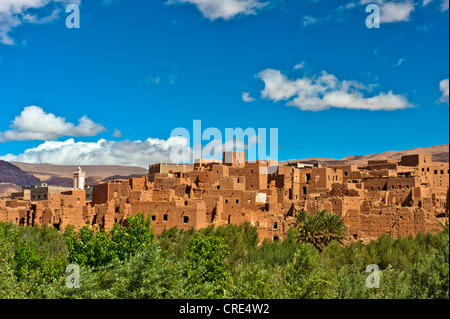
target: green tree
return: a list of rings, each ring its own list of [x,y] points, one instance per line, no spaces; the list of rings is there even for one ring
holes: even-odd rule
[[[149,244],[154,238],[154,233],[151,226],[151,220],[150,216],[147,217],[143,214],[135,214],[137,215],[128,217],[126,225],[115,224],[111,231],[107,233],[104,229],[94,228],[87,226],[82,227],[79,232],[75,232],[72,228],[67,228],[65,234],[66,241],[69,253],[69,261],[81,266],[85,265],[95,267],[103,266],[111,262],[115,259],[123,260],[135,253],[141,246]]]
[[[215,291],[219,296],[228,284],[230,276],[229,266],[225,261],[229,253],[227,249],[227,245],[223,243],[223,239],[219,237],[207,236],[201,234],[192,240],[188,248],[186,257],[188,262],[188,276],[191,282],[200,283],[210,283],[215,287]]]
[[[17,227],[9,223],[0,222],[0,299],[9,299],[26,298],[26,288],[23,282],[18,282],[14,274],[14,250],[15,242],[18,238]]]
[[[159,243],[154,242],[140,247],[137,252],[124,261],[117,259],[102,267],[96,268],[87,266],[80,268],[81,285],[79,289],[68,289],[65,285],[65,280],[60,280],[59,282],[47,287],[44,291],[44,298],[95,299],[173,299],[192,298],[192,292],[186,289],[186,277],[184,274],[187,266],[185,259],[180,259],[173,256],[165,258],[161,257],[161,251]]]
[[[422,299],[449,299],[449,248],[449,238],[448,233],[441,233],[437,235],[442,242],[439,248],[435,249],[431,256],[426,254],[422,254],[416,257],[412,268],[411,275],[412,289],[415,298]]]
[[[27,241],[22,241],[15,247],[14,254],[14,273],[18,281],[26,283],[28,295],[38,292],[40,286],[55,281],[63,275],[67,262],[65,258],[59,255],[53,257],[49,257],[46,251],[39,253],[37,247],[36,243],[29,244]]]
[[[319,251],[312,246],[311,244],[302,242],[300,243],[297,251],[294,256],[293,260],[287,264],[283,271],[285,284],[287,292],[287,298],[300,299],[319,299],[332,298],[334,297],[334,293],[331,288],[332,288],[331,276],[327,272],[319,263]]]
[[[88,226],[83,226],[77,233],[71,228],[67,228],[65,235],[69,253],[69,262],[81,266],[89,266],[96,267],[105,265],[113,260],[117,257],[116,251],[114,249],[108,233],[106,233],[103,229],[95,228],[92,229]]]
[[[57,230],[53,227],[50,227],[46,225],[41,226],[37,225],[32,226],[34,227],[24,226],[17,226],[17,232],[19,241],[26,241],[30,244],[35,243],[38,253],[46,252],[49,257],[60,256],[67,257],[68,255],[67,246],[65,242],[64,236]]]
[[[285,283],[283,275],[283,267],[278,265],[272,266],[269,267],[261,262],[251,262],[249,263],[240,263],[236,268],[233,275],[233,282],[225,293],[225,298],[236,299],[281,299],[285,298]]]
[[[187,249],[193,237],[197,232],[192,228],[186,231],[184,231],[176,227],[170,229],[166,229],[158,236],[158,240],[161,246],[162,253],[167,256],[174,255],[178,258],[184,258],[186,254]]]
[[[279,266],[283,267],[294,258],[295,252],[296,254],[298,247],[298,243],[287,240],[280,242],[276,242],[269,240],[265,240],[258,248],[253,251],[245,258],[245,262],[250,263],[260,263],[266,267]]]
[[[142,245],[146,245],[153,241],[154,237],[154,232],[151,225],[151,216],[146,216],[141,213],[134,215],[127,218],[125,228],[117,223],[110,232],[111,244],[111,249],[114,251],[116,256],[121,260],[125,259],[136,252]]]
[[[257,248],[258,238],[257,228],[252,226],[248,223],[241,225],[235,225],[231,224],[224,227],[217,227],[211,226],[198,232],[207,236],[219,237],[225,242],[228,250],[227,263],[230,267],[232,269],[242,260]]]
[[[341,243],[345,240],[347,232],[343,219],[341,216],[322,210],[323,211],[318,211],[316,215],[312,215],[305,211],[302,211],[298,214],[296,219],[297,237],[297,242],[306,242],[311,244],[316,248],[321,251],[328,245],[334,241]]]

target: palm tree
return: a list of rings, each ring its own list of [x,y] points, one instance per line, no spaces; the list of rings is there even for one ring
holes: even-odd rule
[[[325,209],[321,211],[318,211],[316,215],[313,215],[305,211],[301,211],[297,216],[296,223],[296,227],[299,234],[297,240],[299,242],[308,242],[321,251],[328,245],[334,241],[337,241],[342,244],[346,237],[347,233],[343,218],[341,216],[327,212]]]

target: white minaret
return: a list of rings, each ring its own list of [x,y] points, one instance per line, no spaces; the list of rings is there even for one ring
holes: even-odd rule
[[[74,185],[73,187],[76,191],[77,189],[81,190],[84,190],[85,186],[85,172],[82,172],[81,167],[82,166],[79,166],[77,171],[73,173],[73,177]]]

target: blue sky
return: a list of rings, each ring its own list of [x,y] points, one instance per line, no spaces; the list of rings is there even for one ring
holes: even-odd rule
[[[201,120],[203,129],[214,127],[224,132],[226,128],[278,128],[278,160],[316,157],[337,158],[444,144],[448,144],[449,122],[448,86],[449,32],[448,0],[345,0],[340,1],[318,0],[108,0],[21,0],[21,6],[14,0],[0,0],[0,159],[13,161],[44,162],[59,164],[119,164],[144,166],[151,162],[168,161],[168,149],[181,141],[169,137],[172,130],[181,126],[192,132],[193,120]],[[381,27],[376,29],[366,28],[366,5],[375,2],[381,10]],[[65,6],[76,2],[80,9],[80,29],[67,29]]]

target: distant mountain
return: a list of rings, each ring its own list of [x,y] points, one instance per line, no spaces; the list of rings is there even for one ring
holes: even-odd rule
[[[10,163],[4,161],[0,161],[0,183],[8,183],[13,184],[19,186],[33,186],[40,183],[40,179],[39,179],[32,175],[24,171],[20,168]]]
[[[22,188],[19,186],[14,184],[8,183],[0,183],[0,198],[9,196],[12,193],[21,192]]]
[[[49,184],[47,185],[52,185],[64,187],[73,187],[73,177],[70,178],[68,177],[51,176],[50,178],[45,178],[45,183]],[[104,179],[103,177],[95,176],[90,176],[88,177],[87,177],[85,182],[86,184],[91,186],[96,185]]]
[[[57,186],[70,187],[73,185],[73,172],[77,170],[78,166],[66,166],[47,164],[34,164],[14,162],[11,163],[21,168],[22,170],[39,178],[42,182]],[[108,180],[141,176],[148,174],[148,169],[147,169],[141,167],[123,166],[97,165],[95,166],[82,166],[82,170],[86,173],[86,185],[95,185],[105,180]]]
[[[280,164],[285,164],[299,162],[309,164],[319,163],[323,165],[365,165],[370,160],[390,159],[400,161],[401,157],[406,155],[421,154],[432,154],[433,161],[438,162],[442,162],[449,163],[449,144],[445,145],[441,145],[437,146],[416,148],[414,149],[402,151],[391,151],[380,153],[360,156],[356,155],[347,157],[339,160],[333,159],[314,158],[295,160],[285,161]]]

